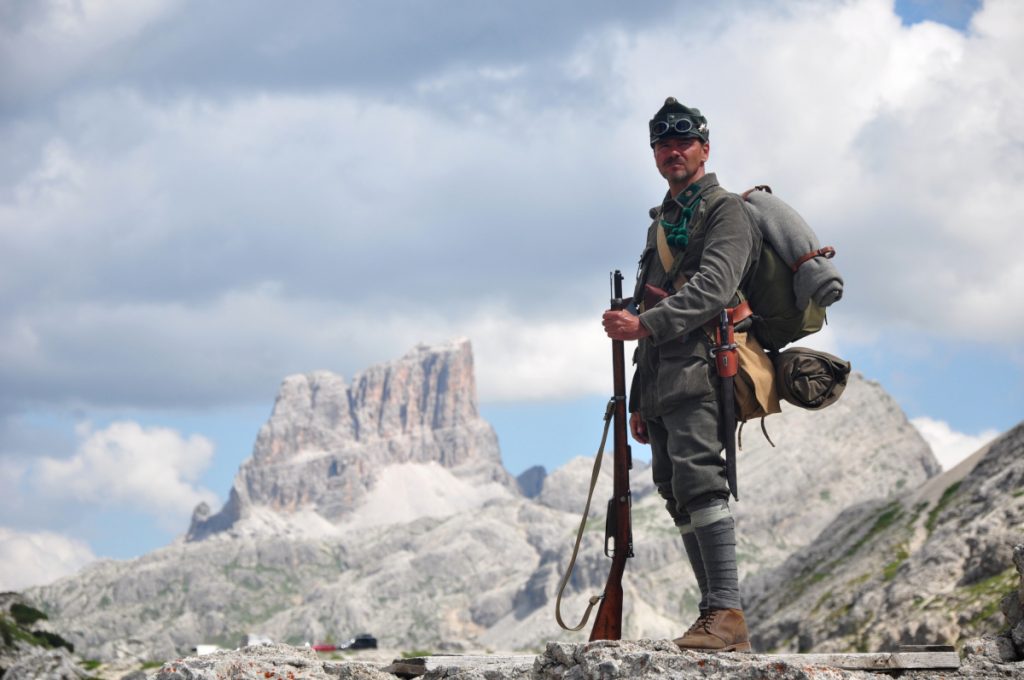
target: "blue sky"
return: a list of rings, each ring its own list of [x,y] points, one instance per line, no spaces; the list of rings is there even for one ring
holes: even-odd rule
[[[701,108],[712,122],[711,170],[735,191],[768,182],[835,247],[848,288],[815,343],[842,355],[892,393],[938,450],[963,451],[1019,422],[1024,410],[1024,315],[1011,303],[1024,282],[1015,236],[1023,217],[1024,88],[1017,79],[1024,12],[1013,0],[982,3],[863,0],[694,3],[565,3],[469,1],[281,4],[183,0],[0,1],[0,325],[0,563],[0,587],[54,578],[98,556],[131,557],[165,544],[184,531],[197,501],[223,502],[285,375],[321,368],[348,376],[424,342],[469,336],[475,352],[481,413],[496,426],[511,471],[594,453],[610,381],[608,344],[599,331],[610,269],[633,273],[650,206],[664,193],[646,142],[646,120],[668,94]]]

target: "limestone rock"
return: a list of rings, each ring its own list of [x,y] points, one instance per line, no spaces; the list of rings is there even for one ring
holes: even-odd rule
[[[544,481],[547,475],[546,469],[540,465],[535,465],[522,472],[516,479],[517,483],[522,494],[528,498],[534,498],[540,494]]]
[[[743,583],[754,643],[760,648],[786,651],[887,650],[903,644],[952,644],[965,638],[997,632],[1005,625],[999,608],[1007,593],[1020,588],[1019,565],[1014,567],[1010,546],[1021,543],[1024,509],[1024,426],[1023,422],[958,466],[898,499],[868,501],[846,509],[809,545],[793,554],[780,567],[753,575]]]
[[[394,680],[394,676],[364,664],[351,663],[341,665],[324,663],[312,649],[275,644],[246,647],[236,651],[222,651],[207,655],[181,658],[164,664],[153,676],[153,680],[218,680],[225,677],[234,680],[266,680],[270,678],[302,678],[306,680],[325,680],[341,678],[352,680]]]
[[[4,680],[84,680],[89,677],[88,673],[78,666],[68,651],[62,647],[54,649],[37,649],[23,655],[14,663],[8,667],[3,675]]]
[[[270,417],[258,434],[251,458],[242,465],[224,509],[214,515],[203,504],[196,508],[186,540],[196,541],[229,529],[261,507],[282,515],[310,511],[335,524],[353,512],[364,498],[383,466],[406,463],[435,463],[475,481],[494,481],[517,493],[516,483],[502,466],[496,434],[478,414],[471,346],[464,338],[439,347],[419,346],[397,361],[376,366],[356,375],[349,386],[341,376],[323,370],[284,379]]]
[[[1024,545],[1016,545],[1013,550],[1013,561],[1017,571],[1018,578],[1017,587],[1005,596],[1001,603],[1000,608],[1007,620],[1009,636],[1014,646],[1015,652],[1018,659],[1024,659]]]

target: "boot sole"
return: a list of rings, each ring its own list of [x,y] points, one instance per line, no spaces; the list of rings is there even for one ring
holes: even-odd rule
[[[705,653],[727,653],[731,652],[744,653],[754,653],[750,641],[730,645],[725,647],[719,648],[682,647],[676,642],[675,644],[683,651],[691,651]]]
[[[728,646],[719,651],[728,652],[749,653],[753,653],[752,647],[750,642],[744,642]]]

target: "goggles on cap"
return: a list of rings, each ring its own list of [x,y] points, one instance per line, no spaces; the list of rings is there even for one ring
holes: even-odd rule
[[[686,113],[667,113],[664,120],[653,120],[649,122],[650,135],[653,142],[666,135],[679,135],[702,139],[705,139],[707,132],[707,124],[702,122],[699,126]]]

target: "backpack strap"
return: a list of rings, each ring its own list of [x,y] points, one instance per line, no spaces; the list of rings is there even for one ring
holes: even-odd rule
[[[831,246],[826,246],[807,253],[798,258],[791,266],[791,270],[795,274],[802,264],[816,257],[823,257],[827,259],[830,259],[835,256],[835,249]]]
[[[672,252],[668,243],[664,228],[659,224],[655,227],[657,232],[656,236],[658,255],[664,270],[667,274],[671,271],[674,264],[675,257]],[[687,281],[687,277],[681,273],[672,281],[673,291],[678,291]]]

